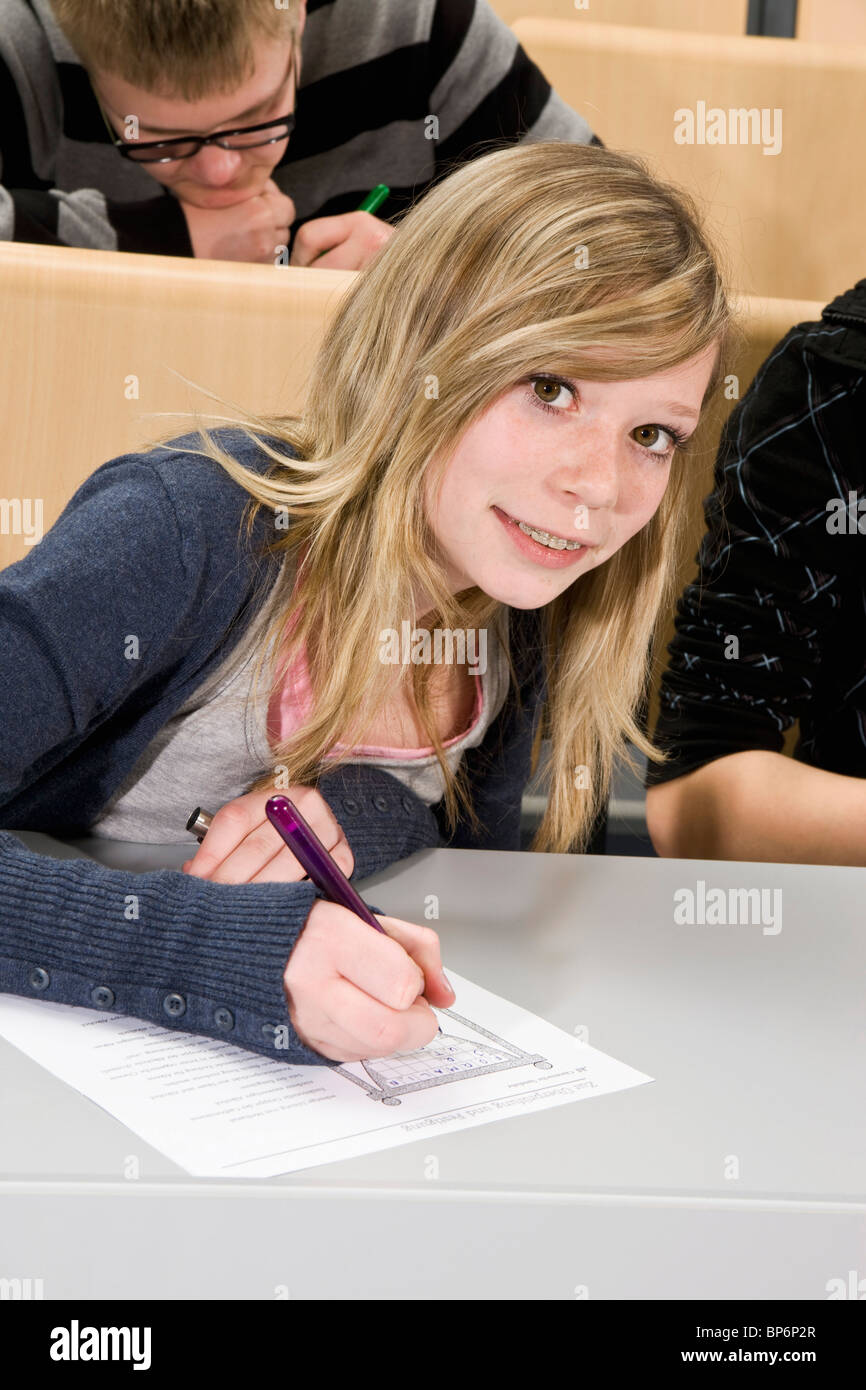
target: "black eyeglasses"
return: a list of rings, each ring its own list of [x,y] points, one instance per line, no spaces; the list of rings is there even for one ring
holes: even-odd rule
[[[161,141],[139,142],[128,142],[114,137],[113,143],[122,156],[134,162],[149,163],[161,163],[193,157],[206,145],[213,144],[228,150],[254,148],[278,142],[290,137],[295,125],[295,112],[281,118],[256,125],[218,132],[208,136],[184,137]],[[272,131],[269,135],[262,137],[262,131]]]
[[[146,142],[128,141],[118,138],[105,113],[94,91],[104,121],[115,147],[123,157],[133,162],[148,163],[164,163],[196,156],[203,146],[211,144],[230,150],[255,148],[282,141],[290,136],[295,126],[295,113],[291,112],[281,118],[254,125],[216,132],[208,136],[193,136]],[[290,66],[295,94],[297,100],[299,69],[297,48],[293,48]],[[263,137],[264,130],[272,132]]]

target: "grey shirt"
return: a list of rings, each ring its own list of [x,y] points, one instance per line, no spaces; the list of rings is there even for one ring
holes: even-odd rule
[[[256,652],[254,646],[245,660],[232,653],[213,676],[202,684],[151,741],[91,828],[91,833],[105,838],[153,843],[189,842],[185,822],[198,805],[211,813],[245,793],[256,779],[274,765],[267,733],[267,683],[262,680],[259,700],[253,701],[253,680]],[[444,751],[450,767],[455,771],[465,749],[479,746],[488,728],[505,703],[509,677],[507,659],[492,627],[488,632],[487,662],[479,673],[482,690],[481,712],[475,724]],[[432,807],[444,794],[444,773],[434,753],[415,758],[400,758],[366,754],[354,754],[348,761],[382,767]]]

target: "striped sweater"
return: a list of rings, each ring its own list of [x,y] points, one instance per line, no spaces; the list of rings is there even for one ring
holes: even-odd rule
[[[558,97],[485,0],[307,0],[296,127],[272,179],[293,199],[297,216],[289,237],[308,219],[352,211],[375,184],[385,182],[392,192],[378,215],[387,221],[399,215],[437,179],[459,164],[505,141],[554,139],[600,144],[585,120]],[[0,239],[184,256],[193,255],[185,217],[176,197],[114,149],[84,67],[54,19],[49,0],[0,0]]]

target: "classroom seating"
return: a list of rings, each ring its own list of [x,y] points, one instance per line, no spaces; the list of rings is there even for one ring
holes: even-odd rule
[[[866,45],[866,0],[797,0],[795,38],[813,42],[861,44]]]
[[[645,155],[653,171],[692,191],[707,214],[708,225],[726,247],[735,289],[741,294],[826,301],[864,276],[862,207],[866,176],[866,143],[860,137],[866,76],[866,49],[772,38],[718,36],[569,21],[520,19],[512,29],[563,99],[588,118],[604,144]]]
[[[170,433],[180,436],[195,428],[197,422],[157,412],[188,411],[236,413],[185,384],[174,371],[242,408],[290,415],[300,406],[306,373],[329,317],[355,273],[0,242],[0,410],[3,422],[0,499],[42,499],[42,532],[49,529],[78,485],[102,462]],[[30,549],[14,511],[0,504],[0,568],[22,557]]]
[[[43,531],[48,529],[78,485],[102,462],[171,432],[180,436],[196,423],[170,411],[234,414],[234,407],[289,415],[300,407],[307,373],[325,326],[355,273],[140,255],[0,242],[0,404],[5,429],[0,472],[0,499],[43,499]],[[740,299],[746,339],[735,367],[741,395],[767,353],[795,322],[819,317],[823,303]],[[0,568],[21,557],[29,548],[22,534],[0,530]],[[722,423],[707,425],[707,467]],[[186,383],[177,373],[230,402],[227,408]]]
[[[491,0],[492,7],[509,25],[522,18],[545,19],[573,19],[584,22],[647,26],[668,29],[697,31],[718,34],[745,34],[747,28],[748,0],[652,0],[652,4],[646,0]]]

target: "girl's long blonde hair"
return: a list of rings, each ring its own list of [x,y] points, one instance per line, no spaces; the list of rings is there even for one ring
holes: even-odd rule
[[[245,515],[247,537],[262,507],[290,522],[265,544],[266,556],[283,558],[259,615],[254,690],[270,649],[291,663],[305,647],[313,698],[308,722],[272,751],[285,780],[306,784],[352,755],[323,756],[354,729],[356,743],[388,697],[388,674],[379,657],[380,634],[407,619],[414,628],[418,585],[434,602],[424,627],[479,629],[492,624],[508,652],[508,608],[475,588],[451,596],[424,508],[422,478],[438,478],[463,433],[508,387],[544,372],[601,381],[643,377],[681,363],[718,341],[719,351],[706,399],[715,395],[727,369],[734,322],[714,251],[689,196],[651,176],[641,159],[607,149],[553,141],[510,146],[469,162],[425,194],[342,300],[313,364],[303,416],[297,418],[249,415],[236,422],[273,460],[263,475],[238,464],[209,432],[201,431],[203,450],[252,496]],[[650,758],[661,758],[635,720],[648,684],[648,653],[660,613],[669,601],[684,538],[694,524],[693,442],[676,452],[666,493],[653,519],[607,561],[579,578],[541,611],[546,682],[543,716],[537,727],[533,764],[543,735],[551,740],[547,810],[531,848],[561,852],[582,847],[608,792],[613,760],[629,740]],[[451,773],[431,709],[430,665],[411,667],[412,690],[423,726],[444,770],[447,824],[472,811],[464,768]],[[300,457],[288,459],[279,444],[293,445]],[[273,772],[254,786],[274,786]]]

